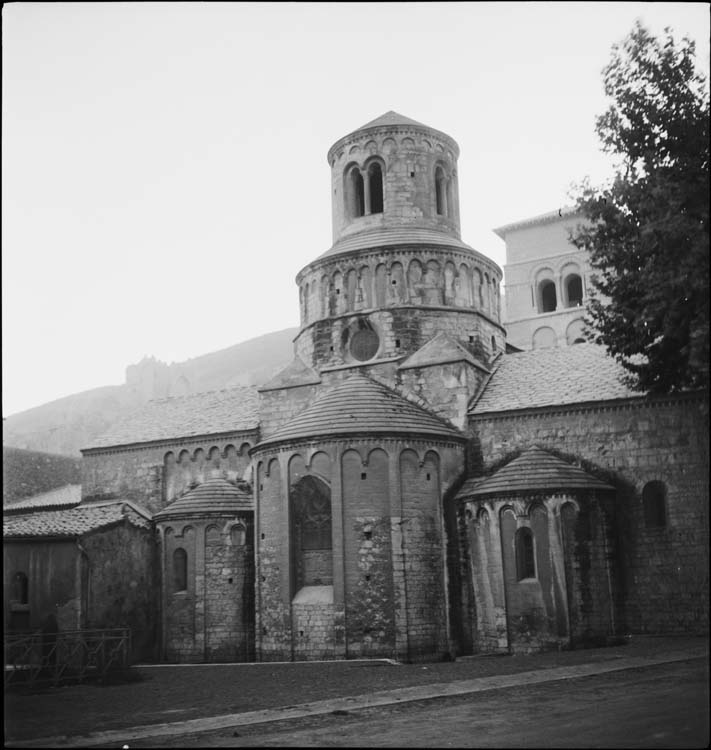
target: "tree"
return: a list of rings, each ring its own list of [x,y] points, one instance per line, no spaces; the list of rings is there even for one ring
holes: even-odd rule
[[[709,390],[709,96],[706,79],[696,70],[694,41],[685,38],[678,44],[667,27],[663,41],[652,36],[638,21],[622,45],[613,47],[611,60],[603,72],[605,93],[612,101],[607,111],[597,119],[596,129],[604,151],[618,157],[614,177],[606,187],[592,187],[586,179],[576,190],[575,200],[585,222],[570,235],[573,244],[590,252],[594,289],[586,323],[587,338],[603,345],[628,371],[632,388],[659,394],[692,388]]]

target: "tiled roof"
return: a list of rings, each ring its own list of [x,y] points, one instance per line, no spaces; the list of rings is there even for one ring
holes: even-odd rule
[[[318,260],[328,257],[355,251],[367,250],[373,248],[400,245],[412,245],[419,246],[423,245],[451,248],[476,254],[477,258],[486,262],[493,263],[489,259],[479,253],[452,234],[446,232],[424,227],[410,226],[397,226],[393,227],[381,227],[360,232],[340,238],[328,251],[319,256]]]
[[[183,397],[175,397],[151,401],[133,412],[92,443],[88,448],[100,448],[192,436],[238,431],[252,430],[258,428],[258,395],[255,387],[240,387],[231,389],[199,393]]]
[[[474,366],[483,369],[488,372],[488,369],[457,341],[448,334],[440,331],[431,339],[402,363],[397,369],[405,369],[425,367],[437,364],[465,361]]]
[[[295,356],[291,363],[285,368],[278,373],[269,381],[257,389],[260,391],[274,390],[305,385],[317,384],[322,381],[318,373],[310,367],[307,366],[299,356]]]
[[[192,489],[154,516],[155,520],[164,520],[170,517],[188,515],[232,515],[241,511],[250,511],[254,509],[254,503],[251,491],[246,487],[236,485],[221,477],[211,477],[201,484]]]
[[[575,206],[566,206],[555,210],[507,224],[492,230],[500,237],[504,240],[508,232],[532,226],[541,225],[554,222],[560,220],[573,218],[579,213]]]
[[[89,504],[61,510],[51,510],[30,512],[23,514],[5,516],[3,520],[3,538],[32,537],[76,537],[115,524],[126,519],[136,527],[149,528],[151,524],[145,514],[137,511],[131,504],[124,501],[93,505]]]
[[[356,130],[385,126],[396,126],[400,125],[407,126],[411,126],[430,129],[424,124],[402,115],[396,112],[391,110],[360,127]]]
[[[508,494],[541,490],[557,490],[578,489],[608,491],[614,488],[582,470],[554,456],[541,448],[534,446],[524,452],[488,478],[468,480],[457,495],[457,499],[496,494]]]
[[[20,512],[28,510],[43,508],[71,507],[79,504],[81,500],[81,485],[77,484],[70,484],[62,487],[29,497],[8,505],[4,508],[4,512]]]
[[[608,355],[603,347],[588,343],[558,348],[540,349],[529,351],[502,355],[490,379],[470,411],[472,415],[531,408],[627,398],[642,396],[639,392],[633,391],[622,382],[622,377],[625,372],[621,365]]]
[[[268,438],[260,443],[258,447],[289,440],[325,436],[361,434],[433,436],[463,439],[462,434],[448,423],[438,418],[381,384],[362,374],[357,372],[320,397],[311,405]]]

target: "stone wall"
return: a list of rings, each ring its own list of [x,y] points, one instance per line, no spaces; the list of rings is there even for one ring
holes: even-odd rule
[[[84,627],[91,629],[126,627],[131,629],[132,655],[134,659],[152,660],[158,657],[159,607],[159,583],[156,551],[152,531],[146,528],[138,528],[127,522],[106,529],[94,532],[82,538],[82,544],[88,568],[88,583]]]
[[[421,307],[404,306],[396,308],[372,311],[362,315],[347,314],[325,321],[320,321],[301,330],[295,344],[299,357],[316,369],[359,364],[350,351],[348,342],[354,330],[369,328],[377,334],[379,341],[377,352],[372,361],[403,358],[417,351],[440,332],[448,333],[486,366],[496,354],[504,350],[505,344],[504,328],[483,314],[440,308],[425,310]]]
[[[252,513],[245,512],[235,517],[185,520],[167,520],[160,524],[162,536],[164,659],[173,662],[226,662],[251,660],[254,655],[254,586]],[[177,549],[184,550],[187,562],[184,586],[175,568],[175,554]]]
[[[257,545],[258,655],[264,660],[395,655],[403,659],[440,658],[450,650],[445,565],[446,552],[442,516],[442,497],[457,481],[463,469],[463,447],[442,442],[384,438],[379,440],[356,438],[268,448],[257,452]],[[308,586],[297,590],[290,547],[293,535],[290,526],[290,488],[310,473],[330,485],[333,572],[332,599],[321,597],[314,600]],[[320,642],[315,632],[324,635]]]
[[[708,632],[708,435],[699,400],[694,395],[653,399],[642,398],[590,405],[548,408],[507,414],[471,416],[470,422],[476,466],[482,471],[516,452],[535,445],[565,457],[616,487],[616,549],[611,551],[623,572],[622,593],[625,614],[618,627],[633,632],[656,633]],[[648,528],[645,523],[641,492],[648,481],[662,481],[666,489],[666,525]]]
[[[203,482],[211,469],[224,469],[228,479],[242,478],[250,463],[249,450],[257,441],[257,430],[222,435],[192,438],[111,449],[94,449],[85,451],[82,466],[82,495],[84,501],[111,499],[131,500],[155,514],[187,490],[191,484]]]

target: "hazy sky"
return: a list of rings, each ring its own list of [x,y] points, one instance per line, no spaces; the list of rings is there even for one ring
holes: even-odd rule
[[[331,246],[330,172],[325,153],[337,139],[390,109],[450,134],[460,144],[459,181],[463,240],[504,266],[504,245],[491,228],[566,205],[569,186],[587,175],[599,183],[611,172],[594,134],[594,120],[605,108],[601,78],[612,44],[623,39],[639,16],[657,34],[667,25],[697,40],[700,63],[708,69],[709,5],[704,3],[277,3],[14,3],[3,7],[3,201],[2,208],[3,412],[7,415],[84,389],[123,382],[125,367],[150,354],[167,362],[186,360],[270,331],[298,325],[297,271]]]

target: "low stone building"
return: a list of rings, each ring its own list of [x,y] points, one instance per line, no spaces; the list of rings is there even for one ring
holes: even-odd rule
[[[702,394],[688,393],[654,399],[627,389],[620,366],[592,343],[512,352],[501,317],[501,269],[459,237],[458,146],[448,135],[391,111],[338,140],[329,151],[334,244],[297,274],[301,319],[292,362],[261,388],[244,387],[149,402],[83,452],[82,503],[66,515],[105,503],[132,509],[148,525],[116,557],[129,567],[121,573],[106,559],[118,602],[115,621],[130,620],[124,609],[144,600],[159,657],[171,661],[288,660],[384,656],[407,660],[576,646],[628,632],[706,632],[708,627],[708,447]],[[567,260],[548,277],[526,277],[525,292],[549,301],[548,283],[569,302],[586,297],[585,264],[578,266],[579,285]],[[43,520],[29,545],[40,559],[48,527]],[[547,262],[538,246],[523,253],[532,264]],[[11,569],[23,564],[13,546]],[[60,575],[79,581],[66,565]]]
[[[5,513],[3,527],[4,610],[6,633],[41,629],[49,618],[53,618],[61,631],[126,627],[132,630],[132,658],[153,659],[157,657],[157,603],[154,597],[157,585],[156,552],[150,515],[126,500],[91,505],[83,504],[70,508],[47,510],[38,507]]]

